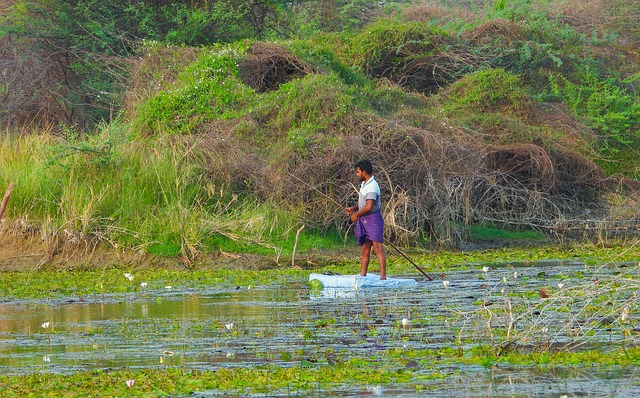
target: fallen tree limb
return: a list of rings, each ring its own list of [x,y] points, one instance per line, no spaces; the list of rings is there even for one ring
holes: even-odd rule
[[[16,184],[12,183],[11,183],[6,192],[1,205],[0,206],[0,221],[2,218],[3,214],[5,210],[11,193]]]

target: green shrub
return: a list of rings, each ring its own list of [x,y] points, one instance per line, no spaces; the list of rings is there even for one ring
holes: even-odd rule
[[[240,116],[253,105],[255,98],[254,91],[242,83],[238,77],[236,64],[247,48],[247,43],[239,43],[232,46],[216,46],[210,51],[201,53],[197,61],[188,66],[177,78],[174,88],[163,91],[140,105],[133,122],[132,129],[143,134],[150,134],[156,132],[185,134],[194,132],[205,123],[215,119],[226,119]]]
[[[571,78],[561,75],[551,75],[550,80],[552,92],[575,111],[578,116],[586,118],[590,127],[594,129],[602,139],[601,147],[604,152],[617,151],[621,145],[630,145],[634,147],[640,144],[640,99],[637,94],[625,88],[638,80],[638,75],[623,81],[611,77],[603,76],[591,67],[583,67],[577,75]]]
[[[385,78],[404,87],[424,93],[433,92],[459,74],[461,70],[465,70],[465,62],[458,64],[459,58],[449,56],[447,45],[450,39],[449,35],[440,28],[421,23],[402,23],[385,20],[370,25],[360,33],[354,36],[350,42],[351,52],[350,56],[355,68],[374,78]]]
[[[500,112],[515,115],[526,115],[531,104],[530,96],[519,77],[500,68],[495,69],[486,69],[467,75],[450,86],[445,92],[447,101],[444,106],[445,110],[450,113],[466,112],[471,113]]]

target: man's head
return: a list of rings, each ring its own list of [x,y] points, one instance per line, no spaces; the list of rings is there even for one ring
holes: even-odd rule
[[[355,164],[356,174],[358,178],[362,181],[366,181],[373,173],[373,168],[372,163],[368,160],[360,160]]]

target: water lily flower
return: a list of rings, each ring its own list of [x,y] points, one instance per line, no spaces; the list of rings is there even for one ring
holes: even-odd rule
[[[563,283],[558,283],[557,285],[559,289],[561,289],[566,285]]]
[[[235,354],[231,352],[228,352],[226,355],[227,358],[234,358],[235,356]]]
[[[165,286],[166,291],[167,290],[171,290],[172,288],[172,286],[168,285],[169,286]]]
[[[410,322],[409,319],[405,318],[404,317],[401,321],[401,325],[402,323],[404,333],[406,333],[407,326],[408,326]]]
[[[506,283],[507,283],[506,277],[503,277],[503,282]]]
[[[233,329],[234,324],[232,323],[228,323],[224,325],[226,326],[225,327],[230,331]]]
[[[623,322],[628,320],[629,316],[629,311],[628,307],[625,307],[622,312],[621,319]]]
[[[44,361],[42,362],[49,362],[51,361],[50,357],[51,356],[45,355],[42,360]]]
[[[126,384],[130,389],[131,390],[133,388],[135,384],[135,380],[131,380],[133,379],[129,380],[126,380]]]
[[[141,282],[140,285],[142,288],[146,288],[148,284],[147,282]]]
[[[549,328],[545,327],[541,329],[541,331],[543,334],[547,334],[548,330],[548,329]]]
[[[482,272],[487,273],[489,270],[490,269],[486,266],[485,265],[482,269]]]
[[[383,388],[379,385],[375,386],[369,387],[367,389],[369,393],[375,396],[382,396],[383,394]]]
[[[48,322],[45,322],[41,324],[42,328],[47,329],[49,328],[50,324],[50,322],[46,321]]]
[[[450,282],[446,280],[442,282],[446,290],[447,288],[448,290],[449,283]]]
[[[516,279],[517,279],[519,275],[519,273],[518,272],[514,272],[513,276],[515,280]]]

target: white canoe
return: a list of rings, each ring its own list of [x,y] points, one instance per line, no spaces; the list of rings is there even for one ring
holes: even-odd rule
[[[392,288],[409,287],[413,287],[417,285],[417,281],[413,279],[404,279],[388,278],[385,280],[380,280],[379,275],[368,273],[367,276],[353,275],[327,275],[315,273],[311,273],[309,277],[309,281],[316,280],[321,281],[323,288],[347,288],[354,289],[377,287]]]

